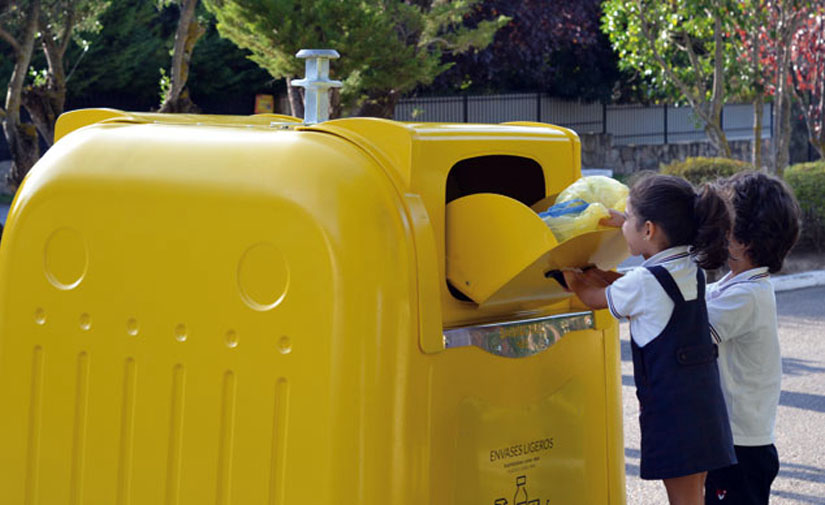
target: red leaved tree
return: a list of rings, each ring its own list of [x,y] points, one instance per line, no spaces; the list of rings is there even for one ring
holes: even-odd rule
[[[789,153],[791,130],[791,111],[794,86],[792,75],[792,62],[795,58],[792,47],[797,34],[821,0],[740,0],[738,15],[731,17],[734,30],[738,36],[738,56],[741,70],[739,83],[740,93],[747,95],[753,100],[755,113],[754,133],[757,140],[754,147],[754,166],[761,166],[761,144],[760,137],[762,125],[761,111],[764,99],[772,99],[774,103],[773,161],[770,165],[774,172],[781,176],[790,159]]]
[[[791,48],[792,56],[792,76],[795,94],[801,106],[808,131],[809,140],[821,157],[825,159],[825,11],[821,8],[804,20],[795,34]]]

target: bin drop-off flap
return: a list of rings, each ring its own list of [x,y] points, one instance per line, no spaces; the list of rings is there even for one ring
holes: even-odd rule
[[[558,244],[552,232],[535,212],[517,200],[498,194],[483,193],[465,196],[448,204],[446,220],[447,277],[453,286],[479,305],[517,304],[525,306],[540,306],[571,295],[556,280],[546,276],[549,271],[595,265],[603,269],[613,269],[630,255],[620,229],[607,227],[580,235]]]

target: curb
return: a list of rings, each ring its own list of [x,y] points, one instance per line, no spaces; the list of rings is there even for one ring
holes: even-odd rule
[[[811,271],[785,275],[771,276],[771,281],[774,287],[774,292],[780,292],[815,287],[825,286],[825,270],[815,270]]]
[[[802,272],[793,274],[779,275],[771,275],[770,279],[773,285],[775,293],[808,288],[825,286],[825,270],[811,270],[813,271]],[[634,267],[620,267],[616,269],[620,273],[624,273]]]

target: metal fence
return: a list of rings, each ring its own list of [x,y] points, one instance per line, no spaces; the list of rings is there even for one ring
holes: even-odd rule
[[[694,114],[691,107],[623,105],[611,105],[558,100],[541,94],[525,94],[414,98],[399,101],[393,118],[404,121],[494,123],[513,121],[535,121],[551,123],[570,128],[580,133],[599,133],[612,135],[614,145],[646,144],[663,144],[707,140],[702,123]],[[744,140],[753,138],[753,108],[751,104],[727,104],[722,111],[722,124],[729,140]],[[773,127],[772,108],[770,104],[764,104],[762,138],[770,138]]]

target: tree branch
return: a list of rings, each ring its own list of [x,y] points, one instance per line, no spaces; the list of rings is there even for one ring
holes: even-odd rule
[[[724,86],[725,82],[722,28],[720,17],[716,14],[714,24],[714,39],[715,43],[713,87],[711,102],[712,113],[714,118],[718,117],[724,104]]]
[[[16,53],[20,51],[21,47],[17,40],[9,33],[0,26],[0,38],[4,40],[11,45],[15,52]]]
[[[692,66],[697,74],[698,78],[698,82],[703,83],[703,86],[706,81],[706,77],[696,54],[693,48],[692,40],[691,39],[687,32],[683,32],[683,36],[686,48],[687,53]]]
[[[637,5],[640,17],[642,33],[651,45],[651,50],[655,59],[663,69],[668,77],[685,96],[693,109],[705,122],[709,122],[710,119],[704,110],[701,106],[705,101],[703,97],[696,96],[687,85],[673,70],[658,51],[655,44],[655,37],[652,36],[650,29],[650,24],[645,15],[641,0],[636,0]]]
[[[69,1],[69,11],[66,20],[63,32],[63,38],[60,42],[58,51],[61,58],[64,56],[69,44],[71,40],[71,34],[75,25],[76,10],[73,1]]]

